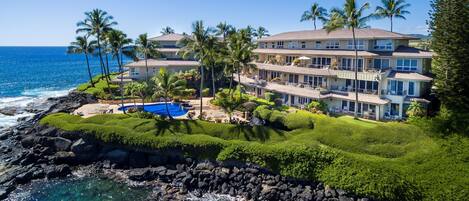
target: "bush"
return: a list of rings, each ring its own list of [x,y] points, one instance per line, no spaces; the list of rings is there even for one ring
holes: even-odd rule
[[[209,97],[210,95],[210,89],[208,88],[206,88],[202,90],[202,96],[205,97]]]
[[[320,100],[321,101],[313,101],[310,103],[309,103],[307,107],[311,112],[316,113],[324,114],[327,113],[327,105],[324,101]]]
[[[279,95],[275,93],[269,92],[265,92],[264,94],[265,100],[270,101],[268,102],[272,102],[277,98],[279,98]]]

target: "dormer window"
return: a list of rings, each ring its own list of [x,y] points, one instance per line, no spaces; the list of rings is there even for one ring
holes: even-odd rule
[[[393,48],[393,44],[392,40],[388,40],[390,39],[386,40],[376,40],[374,44],[374,49],[379,50],[392,50]]]
[[[356,40],[357,42],[357,49],[359,50],[363,50],[364,48],[364,40]],[[350,49],[354,49],[353,40],[349,40],[348,43],[347,48]]]
[[[316,41],[315,43],[315,47],[316,49],[320,49],[321,47],[321,41]]]
[[[327,41],[326,44],[326,49],[339,49],[340,47],[340,42],[337,40],[329,40],[331,41]]]
[[[278,41],[277,44],[277,48],[282,49],[284,48],[284,41]]]
[[[290,41],[288,44],[288,48],[290,49],[294,49],[298,48],[298,41]]]

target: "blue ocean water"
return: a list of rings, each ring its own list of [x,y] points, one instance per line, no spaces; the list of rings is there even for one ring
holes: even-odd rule
[[[37,103],[51,97],[65,95],[73,88],[79,84],[88,81],[86,63],[84,55],[71,55],[66,53],[66,47],[0,47],[0,109],[7,107],[24,107],[29,104]],[[32,114],[26,112],[13,116],[8,116],[0,114],[0,128],[14,125],[19,117],[27,116]],[[90,64],[94,75],[100,73],[100,70],[98,57],[90,57]],[[117,63],[109,57],[112,72],[117,70]]]

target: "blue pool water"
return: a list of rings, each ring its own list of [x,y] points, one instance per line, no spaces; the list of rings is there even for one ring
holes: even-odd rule
[[[167,112],[165,103],[156,103],[158,104],[153,104],[145,105],[144,107],[144,111],[153,113],[159,115],[163,116],[167,116]],[[168,108],[169,112],[172,117],[176,117],[184,115],[188,112],[188,110],[183,108],[180,104],[176,103],[168,103]],[[135,106],[125,106],[126,111],[129,107],[130,108]],[[120,110],[122,109],[121,107]]]

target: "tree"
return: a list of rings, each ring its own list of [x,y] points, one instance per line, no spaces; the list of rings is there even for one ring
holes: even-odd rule
[[[126,34],[121,31],[117,30],[110,30],[106,35],[107,40],[109,44],[112,56],[116,59],[119,67],[120,77],[120,86],[121,98],[120,96],[122,108],[123,106],[124,108],[124,100],[123,79],[124,74],[123,76],[124,71],[123,69],[123,65],[121,62],[121,56],[123,49],[127,47],[128,45],[132,43],[132,39],[128,38]],[[124,112],[125,114],[125,110],[123,110]]]
[[[133,97],[138,96],[137,91],[138,90],[136,90],[139,84],[140,83],[135,82],[131,82],[127,84],[126,84],[124,88],[124,92],[125,94]],[[136,103],[135,99],[133,99],[134,105],[134,107],[136,107]]]
[[[252,41],[250,33],[248,29],[241,29],[236,34],[232,34],[229,39],[227,46],[227,52],[228,56],[226,59],[228,63],[232,65],[233,72],[236,71],[238,76],[238,81],[239,87],[241,84],[241,72],[243,71],[247,72],[255,68],[255,65],[251,63],[253,55],[252,51],[255,47]],[[240,89],[240,97],[243,95]]]
[[[184,90],[186,87],[186,81],[184,80],[178,79],[177,75],[175,74],[170,73],[164,68],[160,68],[159,74],[158,72],[153,79],[155,82],[155,95],[157,96],[164,97],[167,114],[170,119],[173,119],[169,110],[168,103],[168,99],[183,94]]]
[[[270,34],[268,34],[268,30],[265,28],[261,26],[259,26],[257,30],[254,32],[254,36],[258,39],[260,39],[264,37],[265,36],[270,36]]]
[[[232,122],[232,115],[236,108],[240,107],[245,101],[241,100],[239,97],[235,97],[231,96],[229,92],[228,93],[223,90],[222,90],[216,94],[216,98],[214,100],[213,104],[219,106],[227,115],[228,113],[229,121],[230,122]]]
[[[93,53],[95,48],[96,48],[96,41],[93,40],[89,41],[89,37],[90,36],[87,35],[83,36],[78,36],[74,42],[71,42],[69,47],[68,48],[67,53],[72,54],[84,54],[85,56],[87,66],[87,70],[89,77],[91,86],[94,87],[94,83],[92,79],[92,75],[89,62],[89,57],[88,55]]]
[[[143,57],[145,61],[146,75],[145,74],[147,82],[149,79],[148,59],[150,58],[154,58],[158,56],[159,56],[159,52],[157,50],[158,44],[156,41],[152,41],[148,39],[148,36],[146,32],[145,34],[143,34],[139,35],[135,43],[135,48],[138,54]]]
[[[170,28],[172,27],[166,26],[165,29],[164,27],[160,33],[164,35],[173,34],[175,33],[174,29]]]
[[[469,72],[467,68],[469,65],[469,45],[469,28],[469,12],[467,0],[433,0],[431,4],[432,7],[429,25],[432,38],[431,47],[436,53],[432,61],[432,72],[435,76],[433,89],[436,95],[441,102],[442,110],[445,109],[449,115],[448,119],[451,121],[451,132],[469,133],[469,128],[467,124],[469,111],[469,81],[468,83]]]
[[[374,16],[377,18],[389,18],[390,20],[390,30],[392,33],[393,29],[393,18],[397,18],[406,20],[407,19],[403,16],[411,13],[405,9],[411,6],[407,3],[406,2],[405,0],[381,0],[381,2],[382,6],[377,6],[375,12]]]
[[[76,33],[85,33],[89,35],[93,35],[96,37],[97,43],[98,55],[103,74],[107,74],[106,71],[102,55],[102,50],[101,41],[104,33],[112,29],[113,26],[117,25],[117,22],[113,21],[113,17],[111,16],[105,11],[99,9],[95,9],[90,12],[85,12],[85,17],[86,15],[86,19],[77,23],[78,30],[77,28]],[[108,76],[108,83],[109,81],[109,74]]]
[[[317,29],[316,25],[316,21],[319,20],[323,21],[321,22],[326,22],[327,20],[326,15],[327,17],[327,10],[319,5],[318,3],[313,3],[310,8],[309,10],[305,11],[304,12],[300,20],[301,22],[306,21],[313,21],[315,31]]]
[[[329,33],[335,30],[346,27],[346,28],[351,29],[352,33],[355,56],[354,68],[355,74],[354,82],[355,84],[355,103],[354,117],[358,119],[358,57],[357,42],[356,37],[355,30],[358,29],[367,27],[366,22],[372,16],[368,15],[363,17],[363,12],[369,7],[369,3],[365,3],[359,7],[358,6],[355,0],[346,0],[343,9],[339,9],[335,8],[331,10],[331,18],[326,22],[325,27],[326,31]]]
[[[210,36],[207,41],[205,49],[206,55],[205,59],[203,61],[205,64],[205,66],[209,67],[211,71],[212,87],[213,98],[215,98],[216,88],[215,83],[216,79],[215,74],[215,68],[217,63],[219,63],[220,51],[221,46],[218,42],[216,37],[212,36]]]
[[[182,47],[178,54],[181,54],[183,58],[193,57],[199,61],[200,65],[200,86],[199,90],[200,102],[200,117],[202,117],[203,96],[202,92],[204,88],[204,61],[207,56],[207,48],[206,48],[210,35],[214,31],[210,28],[205,28],[203,21],[197,21],[192,24],[192,37],[187,37],[181,40]]]
[[[426,116],[426,112],[424,107],[418,102],[416,101],[412,101],[407,110],[406,113],[410,118],[415,117],[422,117]]]
[[[145,105],[145,99],[148,95],[150,93],[148,93],[150,88],[148,84],[145,82],[141,82],[143,83],[138,83],[134,90],[135,90],[135,94],[141,98],[142,102],[142,107],[146,106]]]
[[[216,27],[216,33],[214,33],[218,36],[222,36],[223,37],[223,41],[225,41],[229,34],[233,32],[234,27],[233,26],[228,24],[225,22],[220,22]]]

